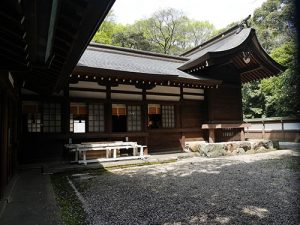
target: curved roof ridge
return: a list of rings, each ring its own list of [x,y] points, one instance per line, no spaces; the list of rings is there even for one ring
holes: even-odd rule
[[[248,39],[249,39],[254,30],[253,28],[243,28],[238,32],[234,32],[235,35],[228,35],[224,38],[220,39],[218,39],[218,41],[213,42],[203,48],[199,49],[192,54],[190,56],[190,60],[181,65],[178,69],[183,70],[184,70],[193,66],[194,66],[200,62],[198,61],[204,60],[208,60],[205,58],[213,56],[210,54],[232,51],[240,46]]]
[[[204,49],[205,48],[221,40],[230,36],[236,32],[233,31],[235,31],[240,27],[237,25],[228,30],[227,30],[212,38],[191,49],[186,52],[183,53],[179,56],[188,56],[192,55],[192,54]]]
[[[197,46],[179,55],[182,56],[188,56],[192,55],[192,54],[204,49],[204,48],[209,46],[223,39],[224,38],[228,37],[233,34],[238,33],[243,29],[245,28],[249,28],[248,24],[248,20],[251,16],[250,14],[248,17],[244,19],[239,23],[233,26],[221,33],[204,42]]]
[[[125,54],[130,55],[134,54],[147,56],[150,57],[158,57],[162,58],[169,59],[184,61],[188,61],[190,59],[183,56],[179,56],[169,55],[166,54],[153,52],[142,50],[128,48],[117,46],[102,44],[91,42],[88,47],[87,49],[100,50],[107,50],[118,51],[118,54]]]

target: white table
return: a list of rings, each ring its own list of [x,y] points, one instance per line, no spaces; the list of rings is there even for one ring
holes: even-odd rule
[[[65,147],[71,151],[75,152],[75,162],[77,162],[80,164],[84,163],[83,164],[87,165],[87,163],[92,162],[96,162],[115,161],[120,160],[139,159],[143,159],[145,158],[144,153],[144,148],[148,146],[140,145],[138,145],[137,142],[126,142],[118,141],[120,142],[98,143],[92,143],[70,144],[66,144]],[[89,159],[88,161],[86,158],[86,152],[89,151],[106,151],[106,158]],[[117,157],[117,150],[121,150],[119,149],[133,149],[133,156],[121,157]],[[82,154],[82,160],[79,160],[79,156],[81,152]],[[112,150],[113,152],[113,157],[110,157],[111,153]],[[137,152],[140,151],[139,153]]]

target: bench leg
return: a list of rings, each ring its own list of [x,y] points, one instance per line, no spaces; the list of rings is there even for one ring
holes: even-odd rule
[[[79,151],[77,149],[75,152],[75,162],[78,162],[79,156]]]
[[[141,146],[140,149],[140,156],[143,160],[144,157],[143,146]]]
[[[86,151],[83,152],[83,157],[84,165],[87,165],[86,156]]]
[[[136,156],[137,154],[137,147],[134,147],[133,150],[133,156]]]
[[[113,158],[117,158],[117,149],[113,149]]]

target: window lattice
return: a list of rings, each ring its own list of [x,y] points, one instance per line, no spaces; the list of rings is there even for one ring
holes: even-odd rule
[[[44,103],[43,106],[43,132],[61,132],[61,104],[57,103]]]
[[[141,131],[141,106],[128,106],[127,109],[128,113],[127,118],[127,130],[130,131]]]
[[[90,104],[88,113],[89,121],[88,128],[89,132],[103,132],[104,130],[104,108],[103,104]]]
[[[39,113],[28,113],[27,116],[28,116],[27,123],[28,132],[41,132],[41,114]]]
[[[74,121],[73,114],[70,114],[70,132],[74,132]]]
[[[174,128],[175,126],[175,121],[174,110],[174,106],[162,106],[162,127],[167,128]]]

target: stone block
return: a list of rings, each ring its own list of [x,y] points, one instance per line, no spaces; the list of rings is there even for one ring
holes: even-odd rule
[[[249,142],[240,142],[238,147],[243,149],[245,152],[251,149],[251,143]]]

